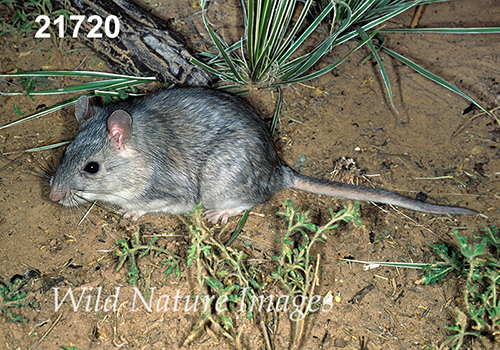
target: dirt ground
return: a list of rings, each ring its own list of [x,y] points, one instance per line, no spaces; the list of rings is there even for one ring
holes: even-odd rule
[[[365,261],[427,262],[436,259],[428,243],[455,244],[452,228],[469,237],[485,226],[500,224],[498,196],[500,192],[499,124],[467,101],[430,81],[400,63],[384,56],[400,116],[391,111],[376,65],[362,62],[369,52],[363,48],[333,72],[313,81],[285,88],[283,110],[274,140],[284,161],[307,175],[387,189],[411,197],[423,192],[430,202],[468,207],[483,214],[476,217],[429,215],[361,202],[362,227],[344,225],[315,249],[321,257],[320,282],[314,293],[325,297],[329,292],[342,298],[330,311],[314,313],[307,318],[301,344],[302,349],[362,349],[364,340],[365,349],[429,349],[442,343],[451,334],[445,327],[453,324],[456,308],[463,308],[463,280],[450,277],[444,283],[428,286],[415,283],[423,276],[419,270],[388,268],[364,270],[363,265],[345,263],[338,258],[347,257]],[[78,127],[71,108],[0,131],[0,277],[4,282],[29,270],[40,272],[25,287],[33,306],[14,310],[28,321],[16,324],[0,316],[0,347],[7,349],[31,349],[39,342],[38,349],[58,349],[63,345],[86,349],[168,349],[188,346],[183,343],[199,320],[200,314],[185,312],[148,312],[143,306],[133,312],[134,290],[126,281],[127,266],[115,273],[118,262],[113,255],[118,239],[127,238],[138,227],[144,235],[160,235],[176,253],[185,256],[188,245],[186,226],[175,215],[145,215],[134,225],[104,206],[96,206],[78,227],[82,213],[52,202],[48,196],[48,181],[41,178],[41,166],[58,165],[63,150],[22,154],[25,149],[72,139]],[[491,109],[500,105],[500,38],[496,35],[386,34],[387,46],[421,65],[463,90]],[[289,190],[277,193],[268,203],[255,207],[238,239],[232,245],[254,259],[268,259],[276,253],[287,223],[275,213],[283,208],[282,200],[292,199],[295,209],[310,210],[313,222],[321,226],[329,220],[329,207],[338,210],[348,201]],[[95,53],[73,40],[64,41],[65,55],[57,51],[50,39],[35,40],[32,33],[0,37],[0,72],[50,70],[108,70]],[[469,27],[498,26],[500,7],[497,0],[458,0],[426,6],[419,27]],[[183,34],[195,52],[206,49],[193,27],[207,40],[193,0],[157,0],[140,2]],[[157,295],[193,295],[197,293],[192,270],[185,271],[182,277],[165,280],[159,259],[149,254],[138,261],[143,276],[138,285],[141,292],[155,286]],[[0,96],[0,125],[20,118],[15,108],[26,115],[65,100],[70,96],[36,97]],[[215,1],[213,22],[221,35],[232,35],[242,28],[236,15],[239,1]],[[270,119],[274,111],[276,94],[261,90],[245,96],[263,118]],[[231,347],[216,330],[209,327],[189,345],[192,349],[226,349]],[[93,299],[83,298],[81,309],[74,311],[68,302],[56,311],[54,287],[60,287],[59,294],[73,288],[77,298],[85,287]],[[240,321],[244,349],[262,349],[264,343],[259,329],[252,322]],[[275,332],[275,349],[290,348],[293,323],[284,314]],[[85,307],[94,305],[100,286],[103,300],[120,288],[120,310],[112,313]],[[410,11],[389,22],[387,27],[408,27],[414,13]],[[335,50],[321,62],[326,65],[343,56],[351,46],[347,45]],[[493,348],[494,344],[483,346],[476,340],[465,343],[470,349]],[[371,289],[354,303],[351,298],[369,285]],[[66,86],[74,82],[61,79],[46,86]],[[344,167],[350,157],[355,161],[355,169]],[[239,218],[232,218],[229,232],[235,229]],[[2,92],[8,87],[0,81]]]

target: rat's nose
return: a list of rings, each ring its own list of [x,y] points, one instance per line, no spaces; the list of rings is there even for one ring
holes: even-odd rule
[[[69,190],[68,188],[61,188],[58,186],[54,186],[51,188],[50,197],[53,201],[58,202],[62,201],[66,196],[68,194]]]
[[[58,202],[62,200],[63,196],[63,194],[55,191],[51,191],[50,196],[50,197],[53,201]]]

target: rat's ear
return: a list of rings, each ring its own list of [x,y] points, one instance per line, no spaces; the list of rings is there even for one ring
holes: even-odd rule
[[[130,138],[132,131],[131,126],[132,120],[130,115],[126,112],[122,110],[115,110],[108,119],[107,124],[108,130],[112,139],[116,142],[116,146],[118,150],[124,150],[124,142]]]
[[[77,120],[80,125],[85,121],[89,119],[94,115],[94,111],[92,107],[90,106],[89,105],[89,101],[88,97],[84,95],[79,98],[76,103],[75,108],[75,116]]]

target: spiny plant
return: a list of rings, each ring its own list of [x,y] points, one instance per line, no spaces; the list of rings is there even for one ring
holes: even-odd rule
[[[378,64],[391,104],[395,108],[389,79],[379,56],[380,50],[399,60],[424,76],[464,97],[491,115],[488,111],[475,100],[444,80],[384,46],[384,40],[381,34],[403,30],[381,29],[381,25],[388,20],[418,5],[440,2],[449,0],[324,0],[319,1],[307,0],[241,0],[245,32],[242,39],[232,44],[228,43],[216,33],[207,17],[209,0],[202,0],[202,16],[204,25],[218,52],[214,53],[204,53],[200,56],[208,60],[204,63],[193,57],[192,62],[216,74],[223,80],[235,83],[244,90],[253,84],[260,88],[272,88],[305,81],[318,77],[337,67],[355,51],[367,43]],[[346,55],[339,60],[323,68],[314,70],[319,61],[338,46],[354,39],[359,43]],[[329,27],[325,38],[312,49],[304,52],[300,49],[306,41],[326,20]],[[445,29],[426,29],[426,31],[452,33],[500,33],[500,27],[493,28]],[[421,32],[421,29],[407,30],[404,32]]]
[[[272,87],[304,81],[320,76],[341,64],[348,56],[331,65],[316,72],[303,76],[307,71],[334,47],[338,36],[349,26],[350,22],[343,23],[339,29],[333,31],[319,44],[312,50],[301,55],[297,54],[298,50],[310,35],[315,31],[325,18],[335,7],[334,3],[329,4],[310,24],[305,25],[313,0],[307,0],[304,5],[297,20],[292,22],[299,0],[241,1],[243,13],[245,32],[245,37],[234,44],[230,45],[213,30],[206,16],[208,0],[202,0],[202,16],[205,27],[218,50],[219,54],[204,53],[199,56],[210,59],[206,64],[194,58],[191,61],[219,76],[222,80],[231,81],[243,86],[251,84],[259,84],[263,87]],[[356,47],[353,51],[361,47],[363,43]]]

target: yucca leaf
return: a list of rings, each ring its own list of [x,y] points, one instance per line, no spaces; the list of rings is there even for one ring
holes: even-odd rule
[[[150,81],[154,81],[157,79],[154,77],[140,77],[118,74],[105,72],[87,71],[40,71],[38,72],[24,72],[9,74],[0,74],[0,77],[41,77],[64,76],[82,76],[89,77],[89,76],[105,78],[128,79],[143,80]]]
[[[283,96],[282,95],[282,89],[279,87],[277,88],[278,92],[278,99],[276,105],[276,107],[272,122],[270,129],[271,136],[272,135],[274,135],[275,130],[279,117],[281,109]]]
[[[301,13],[287,37],[280,46],[278,53],[278,66],[282,65],[285,60],[292,54],[296,51],[296,50],[303,42],[315,29],[319,25],[321,21],[314,20],[311,25],[307,27],[303,34],[297,38],[295,37],[303,23],[313,1],[309,0],[305,2],[305,3]],[[329,12],[330,10],[325,9],[323,12]],[[295,42],[290,47],[291,41]],[[323,16],[320,15],[318,18]]]
[[[224,58],[225,62],[231,71],[234,76],[234,79],[231,79],[241,84],[245,84],[241,76],[236,68],[233,63],[233,60],[229,56],[227,51],[227,44],[214,32],[209,23],[205,15],[205,10],[206,0],[201,0],[202,13],[202,17],[204,25],[209,34],[209,35],[216,46],[219,52],[222,56]]]
[[[344,1],[337,1],[336,3],[342,6],[344,6],[347,13],[347,17],[343,24],[330,35],[329,38],[324,41],[311,52],[295,59],[288,63],[280,67],[280,80],[286,80],[296,78],[309,69],[321,58],[328,53],[335,44],[337,36],[350,26],[351,24],[352,13],[350,8]],[[328,5],[318,18],[319,19],[324,18],[331,10]],[[298,46],[293,49],[296,50]]]
[[[423,1],[412,1],[398,7],[393,11],[386,14],[380,17],[377,17],[369,22],[361,26],[361,29],[366,32],[380,25],[390,19],[415,6],[419,5]],[[354,29],[348,33],[342,36],[335,43],[335,45],[339,45],[355,38],[359,35],[357,33]]]
[[[193,57],[190,59],[190,63],[192,63],[207,70],[208,71],[220,77],[221,79],[226,80],[237,81],[236,77],[234,75],[230,75],[223,73],[220,69],[216,69],[204,63]]]
[[[392,91],[391,89],[390,82],[385,69],[376,49],[371,40],[368,40],[367,43],[369,47],[372,52],[373,56],[376,60],[389,98],[390,103],[394,111],[399,115],[399,114],[394,104]],[[362,39],[364,40],[367,38],[367,34],[357,25],[356,29]]]
[[[74,104],[75,104],[79,97],[75,97],[75,98],[69,100],[58,104],[54,106],[26,117],[20,119],[16,121],[0,126],[0,130],[3,129],[31,120],[44,116],[56,111],[70,106]]]
[[[262,15],[263,19],[262,22],[265,22],[265,26],[261,28],[262,32],[255,33],[255,36],[261,39],[257,42],[258,46],[248,48],[254,50],[254,57],[256,58],[251,75],[251,79],[254,83],[262,78],[262,72],[266,73],[266,67],[269,66],[269,62],[274,62],[276,51],[280,39],[284,36],[293,13],[293,7],[294,1],[281,1],[279,2],[274,2],[274,7],[264,7]]]
[[[68,144],[72,142],[70,141],[64,141],[62,142],[61,142],[49,145],[43,146],[38,147],[25,150],[24,152],[27,153],[42,151],[60,147]]]
[[[220,53],[224,59],[231,71],[234,76],[234,80],[240,84],[244,84],[244,82],[235,66],[234,65],[232,60],[227,53],[225,48],[224,43],[212,29],[206,20],[205,16],[203,15],[205,26],[212,40],[216,45]]]
[[[385,52],[391,56],[399,60],[425,77],[446,88],[452,91],[466,99],[471,102],[477,106],[490,116],[494,117],[496,121],[500,124],[500,122],[496,116],[489,111],[484,108],[481,104],[466,94],[443,79],[432,73],[423,68],[412,61],[397,53],[385,47],[381,47],[381,50]]]
[[[229,54],[245,45],[246,45],[246,39],[242,39],[231,45],[226,48],[225,52]],[[204,56],[210,58],[210,61],[207,63],[210,64],[218,60],[223,59],[221,55],[220,54],[216,55],[208,53],[199,53],[198,56]]]
[[[128,80],[120,79],[113,79],[111,80],[107,80],[91,82],[84,83],[66,87],[64,88],[52,89],[48,90],[34,91],[29,92],[29,94],[34,96],[39,95],[47,95],[68,93],[91,90],[106,87],[110,85],[114,85],[118,83],[124,83],[124,82],[128,83]],[[11,93],[3,93],[6,95],[20,95],[25,94],[22,92],[15,92]]]
[[[351,18],[352,23],[354,23],[360,19],[366,12],[376,0],[369,0],[361,4],[363,5],[353,11],[351,7],[352,15],[352,20]]]
[[[277,87],[283,85],[292,84],[309,80],[316,78],[322,75],[327,73],[338,66],[342,63],[353,53],[366,44],[367,41],[372,39],[377,33],[376,31],[370,35],[367,39],[358,44],[355,48],[350,51],[341,59],[334,63],[315,72],[308,75],[284,81],[283,80],[279,82],[271,84],[267,87]]]
[[[251,47],[254,43],[254,34],[256,23],[255,16],[255,12],[253,9],[253,0],[247,0],[248,7],[247,11],[248,15],[248,20],[245,24],[246,38],[249,67],[250,73],[253,68],[253,62],[255,61],[254,57],[254,53]],[[243,0],[242,1],[242,7],[244,8]]]
[[[48,95],[66,93],[82,92],[90,90],[103,89],[119,89],[125,87],[156,81],[156,77],[137,77],[111,73],[102,72],[80,71],[47,71],[43,72],[26,72],[10,74],[0,74],[0,77],[20,78],[25,77],[57,77],[61,76],[78,77],[88,77],[111,78],[106,80],[101,80],[77,84],[63,88],[34,91],[30,91],[28,95]],[[1,95],[11,96],[24,94],[26,92],[0,92]]]
[[[438,33],[461,34],[500,34],[500,27],[486,27],[484,28],[414,28],[388,29],[380,30],[379,33]]]
[[[139,80],[127,80],[129,81],[119,82],[114,84],[106,85],[101,89],[97,89],[93,88],[89,90],[100,91],[106,91],[109,93],[113,93],[114,90],[121,90],[125,88],[130,87],[137,85],[143,84],[146,82]]]

